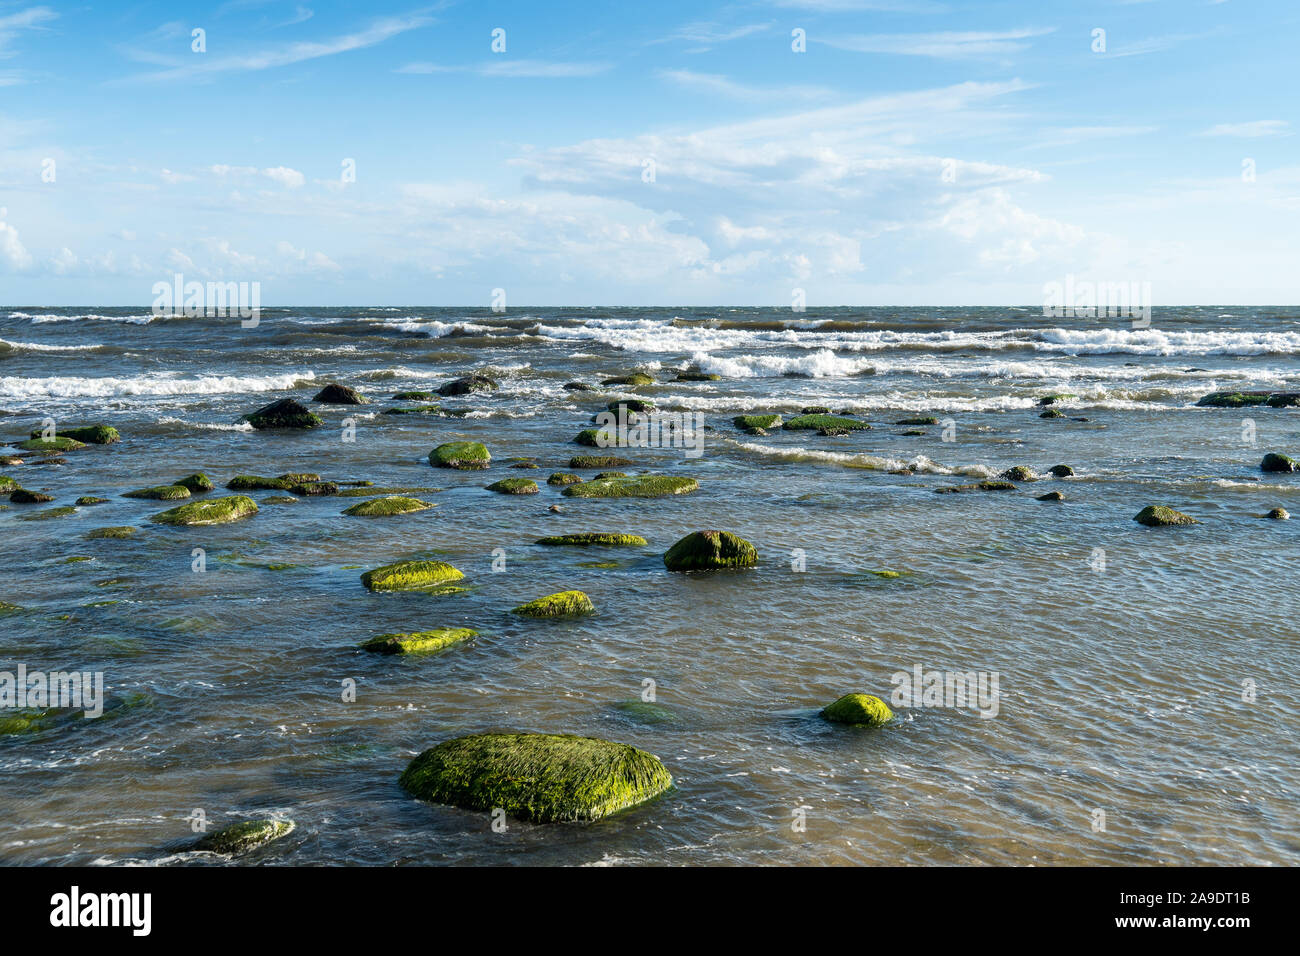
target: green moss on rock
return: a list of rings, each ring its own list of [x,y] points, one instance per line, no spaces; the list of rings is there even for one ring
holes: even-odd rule
[[[414,495],[440,492],[442,488],[425,486],[419,487],[384,487],[368,486],[370,487],[340,489],[338,496],[347,498],[362,497],[371,497],[395,495],[409,496]]]
[[[92,506],[105,503],[108,503],[108,499],[92,496],[83,496],[75,499],[74,504],[78,506]]]
[[[288,491],[291,486],[289,482],[281,478],[246,475],[238,475],[230,480],[226,485],[227,490],[277,490]]]
[[[60,452],[87,448],[85,443],[72,438],[60,435],[50,438],[35,437],[17,444],[18,448],[29,451]]]
[[[180,500],[190,498],[190,489],[180,485],[163,485],[134,490],[123,494],[123,497],[157,500]]]
[[[549,536],[538,539],[536,543],[540,545],[555,546],[645,546],[649,543],[641,536],[630,534],[588,532]]]
[[[547,480],[547,485],[558,486],[565,486],[582,482],[583,480],[580,476],[569,473],[556,472],[550,475]]]
[[[875,727],[882,726],[895,716],[884,701],[875,696],[855,693],[845,695],[823,709],[819,715],[827,721]]]
[[[934,489],[935,493],[960,493],[976,491],[1017,491],[1016,486],[1011,481],[1003,480],[985,480],[980,482],[946,486]]]
[[[38,492],[34,492],[23,488],[16,488],[10,492],[10,502],[16,504],[33,504],[48,503],[56,500],[53,496]]]
[[[293,821],[267,820],[242,821],[223,828],[198,840],[194,845],[195,850],[210,852],[225,855],[238,855],[243,854],[286,836],[296,828]]]
[[[530,617],[552,617],[581,615],[594,612],[595,608],[589,597],[582,591],[570,590],[549,595],[523,604],[512,609],[512,613]]]
[[[367,404],[370,400],[355,389],[341,384],[333,383],[325,386],[313,397],[312,402],[324,404],[349,405],[358,405]]]
[[[568,467],[575,470],[588,469],[612,468],[631,465],[631,461],[621,457],[605,455],[607,456],[576,456],[569,459]]]
[[[250,497],[235,495],[188,503],[152,516],[150,520],[159,523],[180,526],[202,526],[229,523],[257,513],[257,505]]]
[[[615,711],[639,723],[654,725],[660,725],[678,723],[679,719],[676,713],[670,709],[658,703],[634,699],[613,702],[610,706]]]
[[[0,475],[0,495],[6,495],[11,493],[20,487],[18,481],[9,476],[4,475]]]
[[[783,427],[787,430],[819,430],[828,429],[861,430],[870,429],[870,425],[857,419],[825,414],[802,414],[785,421]]]
[[[627,375],[613,377],[602,380],[600,384],[606,386],[618,385],[635,387],[646,386],[654,384],[654,379],[650,375],[641,372],[638,372]]]
[[[370,639],[360,645],[361,649],[372,652],[386,654],[420,654],[435,653],[476,636],[478,632],[469,628],[443,628],[419,632],[383,634]]]
[[[432,466],[466,470],[478,470],[487,468],[492,458],[483,443],[460,441],[441,444],[430,452],[429,461]]]
[[[481,811],[503,810],[509,815],[538,823],[596,820],[645,802],[668,790],[674,781],[658,757],[630,746],[598,739],[567,735],[508,733],[471,735],[444,742],[418,755],[401,775],[400,785],[419,799]]]
[[[631,478],[612,478],[585,482],[568,486],[562,492],[564,496],[587,498],[657,498],[694,492],[700,486],[695,478],[658,475],[642,475]]]
[[[293,494],[303,497],[334,496],[339,493],[339,487],[335,482],[321,481],[310,481],[291,485],[290,490]]]
[[[1196,404],[1202,407],[1215,407],[1236,408],[1260,406],[1277,407],[1292,407],[1300,405],[1300,392],[1236,391],[1222,391],[1208,394],[1199,399]]]
[[[749,432],[774,430],[783,427],[782,417],[778,414],[750,414],[735,416],[732,420],[734,426],[743,431]]]
[[[60,427],[56,428],[56,436],[85,444],[110,444],[120,440],[120,435],[115,428],[100,424],[95,425]],[[42,431],[38,429],[30,432],[31,439],[37,439],[41,437]]]
[[[532,479],[516,478],[506,478],[486,486],[487,490],[502,494],[519,495],[535,494],[539,493],[539,486]]]
[[[369,590],[386,592],[395,591],[431,589],[464,578],[463,573],[451,565],[440,561],[423,560],[397,562],[368,571],[361,575],[361,581]]]
[[[896,425],[903,426],[925,426],[938,425],[939,419],[934,416],[923,416],[921,417],[908,418],[895,422]]]
[[[664,554],[663,561],[669,571],[685,571],[733,569],[752,567],[757,561],[757,551],[751,543],[730,532],[713,530],[692,532],[679,540]]]
[[[214,490],[215,486],[211,479],[206,474],[200,473],[196,473],[185,477],[175,482],[175,484],[186,488],[192,493],[201,493]]]
[[[135,534],[137,529],[132,526],[112,526],[94,529],[86,534],[86,538],[91,539],[123,539],[128,538]]]
[[[1275,453],[1267,453],[1259,464],[1262,471],[1268,473],[1288,473],[1300,471],[1300,462],[1286,455]]]
[[[47,509],[37,512],[26,514],[21,516],[21,520],[45,520],[70,516],[76,513],[77,509],[72,506],[61,506],[55,508]]]
[[[274,429],[308,429],[317,427],[323,424],[323,419],[311,412],[302,404],[291,398],[286,398],[271,403],[242,417],[257,430]]]
[[[1147,506],[1134,516],[1134,520],[1146,526],[1164,526],[1187,525],[1199,523],[1197,520],[1166,506]]]
[[[438,394],[445,397],[464,395],[478,392],[495,390],[499,387],[498,382],[486,374],[478,373],[471,374],[454,380],[441,386],[437,390]]]
[[[1014,466],[1001,473],[998,478],[1005,481],[1020,482],[1026,482],[1036,480],[1036,476],[1032,469],[1026,466]]]
[[[393,395],[391,400],[400,401],[436,402],[438,398],[435,392],[425,391],[403,391]]]
[[[349,516],[380,517],[401,515],[425,510],[435,507],[434,504],[418,499],[401,496],[386,496],[364,501],[345,509],[342,513]]]

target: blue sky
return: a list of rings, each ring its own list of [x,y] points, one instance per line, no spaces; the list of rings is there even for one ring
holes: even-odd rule
[[[1289,0],[1039,2],[932,0],[779,0],[750,3],[447,3],[435,5],[280,2],[65,4],[0,0],[0,303],[33,305],[148,304],[153,284],[180,271],[187,280],[260,281],[263,304],[487,305],[498,287],[511,305],[787,305],[800,287],[809,305],[1037,304],[1050,281],[1150,282],[1156,306],[1196,303],[1289,304],[1300,302],[1300,168],[1296,55],[1300,6]],[[492,51],[495,29],[505,30],[505,51]],[[193,30],[203,29],[206,51],[194,52]],[[792,50],[795,29],[806,35],[806,51]]]

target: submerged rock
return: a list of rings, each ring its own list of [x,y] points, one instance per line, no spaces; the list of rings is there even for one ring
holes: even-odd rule
[[[1202,407],[1218,407],[1235,408],[1261,406],[1276,407],[1291,407],[1300,405],[1300,392],[1236,391],[1222,391],[1211,393],[1200,398],[1196,404]]]
[[[72,506],[61,506],[55,508],[43,510],[38,512],[26,514],[21,516],[22,520],[43,520],[69,516],[75,514],[77,509]]]
[[[432,466],[466,470],[480,470],[488,467],[491,457],[485,446],[481,443],[465,441],[442,443],[429,453],[429,461]]]
[[[875,727],[882,726],[895,716],[884,701],[875,696],[857,693],[845,695],[823,709],[819,715],[827,721]]]
[[[595,612],[594,604],[584,592],[576,590],[569,590],[542,597],[513,608],[512,613],[530,617],[545,617],[574,616]]]
[[[290,485],[290,490],[293,494],[303,497],[326,496],[334,496],[338,494],[340,489],[336,483],[327,481],[309,481]]]
[[[360,644],[361,649],[372,652],[386,654],[422,654],[439,652],[453,645],[477,636],[478,632],[469,628],[441,628],[420,632],[383,634]]]
[[[1166,506],[1146,506],[1132,519],[1146,526],[1160,526],[1189,525],[1199,523],[1197,520]]]
[[[237,855],[245,853],[288,835],[296,828],[293,821],[266,820],[245,821],[230,825],[203,837],[194,844],[194,849],[225,855]]]
[[[1062,401],[1078,398],[1077,394],[1067,393],[1058,393],[1045,396],[1039,399],[1038,406],[1050,406]]]
[[[1037,477],[1031,468],[1024,466],[1014,466],[1001,473],[998,478],[1005,481],[1022,482],[1035,481]]]
[[[112,526],[94,529],[88,532],[85,537],[88,539],[123,539],[128,538],[134,535],[137,529],[132,526]]]
[[[534,542],[540,545],[557,546],[645,546],[649,543],[641,536],[631,534],[587,532],[543,537]]]
[[[385,496],[364,501],[347,508],[342,512],[344,515],[369,517],[382,516],[394,516],[426,510],[437,506],[432,503],[404,496]]]
[[[539,493],[539,487],[533,480],[521,478],[506,478],[486,486],[487,490],[502,494],[522,495]]]
[[[91,506],[106,503],[108,503],[108,499],[91,496],[83,496],[75,499],[74,504],[78,506]],[[0,488],[1,493],[4,488]]]
[[[383,409],[382,414],[387,415],[432,414],[438,414],[441,410],[439,405],[422,405],[420,406],[398,407]]]
[[[52,438],[45,438],[35,437],[17,444],[20,449],[29,451],[62,452],[87,448],[85,443],[66,436],[59,435]]]
[[[642,475],[632,478],[614,478],[590,481],[568,486],[562,492],[564,496],[590,498],[658,498],[693,492],[699,488],[698,481],[692,478],[660,475]]]
[[[941,487],[933,490],[937,493],[961,493],[975,491],[1017,491],[1016,487],[1012,482],[1005,480],[985,480],[975,483],[971,483]]]
[[[786,420],[783,427],[787,430],[818,430],[827,429],[866,430],[871,428],[870,424],[855,419],[821,413],[810,413],[800,415]]]
[[[150,520],[163,524],[187,526],[200,526],[229,523],[257,513],[257,505],[250,497],[236,495],[188,503],[152,516]]]
[[[547,485],[558,486],[562,486],[579,483],[583,481],[582,477],[569,473],[565,473],[557,472],[550,475],[547,480]]]
[[[1048,469],[1048,473],[1055,477],[1060,478],[1075,476],[1075,471],[1071,466],[1065,465],[1056,465]]]
[[[679,723],[679,716],[670,709],[657,703],[635,699],[612,702],[609,707],[625,716],[640,723],[656,725]]]
[[[238,475],[231,479],[225,486],[228,490],[289,490],[291,486],[289,482],[281,478],[246,475]]]
[[[640,372],[636,372],[628,375],[612,377],[602,380],[600,384],[604,386],[618,385],[638,387],[651,385],[654,384],[654,380],[650,375]]]
[[[313,397],[312,402],[324,404],[349,405],[358,405],[367,404],[370,400],[353,388],[339,384],[333,383],[325,386]]]
[[[734,426],[741,430],[753,434],[761,432],[766,433],[771,430],[781,428],[783,424],[782,417],[778,414],[759,414],[755,415],[743,415],[735,416],[732,420]]]
[[[196,473],[176,481],[175,485],[187,488],[191,493],[200,493],[214,490],[215,486],[209,477],[202,473]]]
[[[365,572],[360,579],[367,589],[375,591],[425,590],[462,579],[464,575],[460,570],[444,562],[426,560],[422,561],[401,561]]]
[[[439,395],[446,397],[470,394],[475,392],[496,390],[499,386],[498,382],[489,376],[481,373],[474,373],[444,384],[436,390]]]
[[[120,440],[120,435],[116,429],[110,426],[99,424],[95,425],[56,427],[56,436],[69,439],[73,441],[85,444],[110,444]],[[30,438],[39,439],[42,433],[40,429],[30,431]]]
[[[1064,413],[1055,409],[1048,409],[1040,414],[1039,417],[1045,419],[1053,419],[1065,417]]]
[[[18,487],[13,489],[10,494],[10,502],[16,504],[36,504],[53,502],[56,497],[38,492],[34,492]]]
[[[308,429],[317,427],[323,424],[323,419],[311,412],[302,404],[291,398],[285,398],[269,404],[242,417],[256,429]]]
[[[695,370],[682,371],[677,373],[675,380],[681,382],[720,381],[722,376],[715,373],[706,373]]]
[[[574,456],[569,460],[568,467],[575,470],[582,469],[595,469],[626,466],[633,464],[630,460],[615,456]]]
[[[751,543],[730,532],[714,530],[692,532],[675,543],[663,556],[664,565],[671,571],[687,571],[746,568],[755,565],[757,561],[757,551]]]
[[[1057,502],[1064,500],[1064,495],[1058,491],[1052,491],[1040,496],[1038,496],[1036,500],[1042,501]]]
[[[921,426],[938,425],[939,419],[934,416],[922,416],[924,417],[908,418],[893,423],[899,426]]]
[[[621,413],[625,418],[634,414],[643,415],[652,413],[656,407],[653,401],[641,399],[619,399],[608,403],[606,407],[608,411],[617,415]]]
[[[1264,456],[1260,466],[1262,471],[1270,473],[1290,473],[1300,470],[1300,462],[1286,455],[1274,453],[1269,453]]]
[[[283,482],[289,486],[318,482],[322,479],[318,473],[286,473],[277,477],[277,480]]]
[[[419,799],[479,811],[502,809],[510,815],[537,823],[596,820],[646,802],[672,787],[672,776],[656,756],[624,744],[580,736],[527,733],[494,733],[468,736],[446,741],[416,756],[399,779],[402,787]]]
[[[586,392],[590,392],[599,390],[593,386],[578,382],[568,382],[563,385],[564,389],[569,391]]]
[[[123,497],[157,500],[178,500],[190,498],[190,489],[180,485],[164,485],[139,489],[125,493]]]
[[[394,394],[391,398],[396,401],[404,401],[435,402],[439,396],[436,393],[428,391],[405,391]]]
[[[1264,517],[1275,520],[1289,520],[1290,516],[1286,509],[1279,507],[1270,510]]]

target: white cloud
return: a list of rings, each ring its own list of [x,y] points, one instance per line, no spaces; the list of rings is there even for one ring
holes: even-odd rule
[[[1000,32],[979,31],[969,32],[946,32],[914,34],[840,35],[831,34],[828,38],[812,37],[817,41],[833,47],[856,52],[922,56],[937,58],[956,59],[998,56],[1021,51],[1029,47],[1025,40],[1055,32],[1055,28],[1027,28]]]
[[[7,208],[0,207],[0,265],[12,271],[24,270],[30,267],[32,263],[32,257],[19,238],[17,230],[6,222],[7,214]]]
[[[442,73],[472,73],[480,76],[522,78],[563,78],[595,76],[607,71],[612,64],[605,62],[568,62],[522,59],[496,59],[473,65],[459,66],[442,65],[429,62],[415,62],[404,65],[393,72],[404,74],[424,75]]]
[[[778,100],[805,99],[823,99],[832,95],[833,91],[823,87],[801,85],[781,87],[754,87],[738,83],[722,75],[701,73],[683,69],[660,71],[657,75],[685,88],[718,95],[737,100],[770,104]]]
[[[1283,120],[1260,120],[1238,123],[1218,124],[1202,132],[1201,136],[1252,138],[1290,134],[1290,123]]]
[[[20,32],[42,29],[41,25],[57,18],[58,14],[47,6],[35,6],[0,16],[0,51],[4,50]]]
[[[305,184],[305,175],[301,172],[287,167],[281,166],[262,170],[263,175],[288,188],[298,188]]]

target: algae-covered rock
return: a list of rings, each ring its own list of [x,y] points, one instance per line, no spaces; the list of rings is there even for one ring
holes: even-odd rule
[[[440,405],[420,405],[416,406],[407,406],[391,407],[383,410],[382,414],[389,415],[421,415],[438,414],[442,411]]]
[[[653,401],[642,399],[620,399],[609,402],[606,407],[608,411],[617,415],[621,414],[626,418],[633,414],[644,415],[653,412],[656,407]]]
[[[696,370],[678,371],[674,381],[685,382],[719,381],[723,378],[720,374],[712,373],[706,373]]]
[[[294,494],[301,497],[332,496],[337,495],[340,489],[336,483],[327,481],[311,481],[300,483],[292,484],[289,490]]]
[[[18,482],[10,476],[0,475],[0,495],[7,495],[18,489],[20,486]]]
[[[856,419],[820,413],[813,414],[802,414],[785,421],[783,427],[787,430],[820,430],[827,429],[862,430],[871,429],[869,424]]]
[[[783,427],[782,418],[779,414],[750,414],[735,416],[732,420],[734,426],[743,431],[752,432],[760,431],[765,432]]]
[[[628,477],[626,473],[617,471],[608,471],[604,472],[601,472],[595,475],[592,480],[601,480],[611,478],[623,478]]]
[[[569,459],[568,467],[573,470],[611,468],[632,465],[631,461],[621,457],[605,455],[607,456],[576,456]]]
[[[226,485],[227,490],[280,490],[287,491],[291,488],[291,483],[281,478],[246,475],[238,475],[231,479]]]
[[[895,422],[894,425],[905,426],[923,426],[938,425],[939,419],[934,416],[924,416],[920,417],[908,418]]]
[[[337,496],[350,498],[355,497],[371,497],[393,495],[410,496],[414,495],[440,492],[442,488],[427,486],[404,486],[400,487],[376,486],[341,489]]]
[[[563,385],[563,388],[568,391],[583,392],[588,392],[597,391],[596,387],[580,382],[568,382]]]
[[[432,503],[404,496],[386,496],[363,501],[342,511],[343,515],[369,517],[401,515],[426,510],[436,506]]]
[[[525,494],[539,494],[539,487],[533,480],[521,478],[506,478],[486,486],[487,490],[502,494],[520,495]]]
[[[581,430],[574,438],[572,442],[589,447],[606,447],[616,443],[616,436],[607,429],[588,428]]]
[[[542,597],[513,608],[512,613],[532,617],[551,617],[580,615],[594,612],[595,608],[589,597],[581,591],[571,590]]]
[[[84,442],[62,435],[49,438],[35,437],[20,443],[16,446],[25,451],[59,452],[82,449],[87,447]]]
[[[439,396],[436,393],[427,391],[403,391],[393,395],[391,400],[400,401],[435,402]]]
[[[22,520],[44,520],[70,516],[76,513],[76,508],[72,506],[61,506],[21,516]]]
[[[429,560],[397,562],[368,571],[361,575],[361,581],[368,590],[386,592],[412,590],[427,590],[462,579],[464,575],[460,570],[447,563]]]
[[[1026,482],[1036,480],[1036,476],[1032,469],[1026,466],[1014,466],[1001,473],[998,478],[1005,481],[1022,482]]]
[[[33,504],[48,503],[56,500],[53,496],[38,492],[34,492],[23,488],[16,488],[10,494],[10,502],[16,504]]]
[[[555,546],[645,546],[649,543],[641,536],[631,534],[588,532],[549,536],[538,539],[536,543],[540,545]]]
[[[476,636],[478,632],[469,628],[441,628],[421,632],[382,634],[361,644],[361,649],[372,652],[386,654],[422,654],[438,652]]]
[[[85,444],[110,444],[120,440],[120,435],[116,429],[106,425],[99,424],[95,425],[60,427],[56,427],[56,436]],[[42,431],[38,429],[30,432],[31,439],[37,439],[41,437]]]
[[[1270,510],[1264,517],[1275,520],[1289,520],[1290,516],[1286,509],[1279,507]]]
[[[300,499],[294,497],[290,495],[272,495],[260,500],[262,504],[296,504]]]
[[[883,725],[895,716],[884,701],[875,696],[855,693],[845,695],[823,709],[819,714],[827,721],[876,727]]]
[[[367,404],[370,400],[355,389],[341,384],[332,383],[325,386],[313,397],[312,402],[324,404],[349,405],[358,405]]]
[[[663,556],[664,563],[669,571],[689,571],[748,568],[757,563],[757,551],[751,543],[730,532],[713,530],[692,532],[679,540]]]
[[[476,734],[447,741],[421,753],[410,763],[398,782],[416,798],[478,811],[504,810],[507,814],[537,823],[596,820],[648,801],[672,787],[672,776],[656,756],[628,745],[580,736],[525,733]]]
[[[1036,498],[1035,500],[1051,502],[1059,502],[1064,500],[1064,495],[1059,491],[1051,491]]]
[[[92,496],[83,496],[75,499],[74,504],[78,506],[92,506],[100,504],[108,503],[108,499]]]
[[[1038,406],[1050,406],[1063,401],[1077,398],[1077,394],[1067,393],[1058,393],[1045,396],[1039,399]]]
[[[569,473],[565,473],[557,472],[550,475],[547,480],[547,485],[558,486],[562,486],[579,483],[583,481],[582,477]]]
[[[498,382],[489,376],[481,373],[475,373],[456,379],[437,388],[437,394],[446,397],[462,395],[478,392],[496,390],[499,386]]]
[[[678,715],[670,709],[658,703],[636,699],[630,699],[611,703],[610,708],[627,717],[639,723],[654,725],[662,725],[678,723],[679,719]]]
[[[650,375],[641,372],[637,372],[628,375],[612,377],[602,380],[600,384],[606,386],[617,385],[637,387],[652,385],[655,381]]]
[[[283,482],[290,487],[297,485],[321,482],[321,476],[317,473],[291,473],[280,474],[276,480]]]
[[[1048,470],[1051,475],[1057,478],[1071,477],[1075,475],[1075,471],[1071,466],[1065,465],[1055,465]]]
[[[937,493],[960,493],[976,491],[1016,491],[1016,485],[1006,480],[985,480],[980,482],[940,487],[933,490]]]
[[[429,461],[432,466],[466,470],[477,470],[487,468],[492,458],[483,443],[459,441],[441,444],[429,453]]]
[[[1134,520],[1146,526],[1162,526],[1189,525],[1199,523],[1197,520],[1166,506],[1147,506],[1134,516]]]
[[[123,497],[157,500],[180,500],[189,498],[191,494],[189,488],[179,485],[163,485],[134,490],[123,494]]]
[[[175,485],[187,488],[192,493],[201,493],[214,490],[215,486],[211,479],[206,474],[200,473],[196,473],[185,477],[175,482]]]
[[[112,526],[94,529],[87,533],[85,537],[89,539],[123,539],[128,538],[134,535],[137,529],[132,526]]]
[[[1260,406],[1277,407],[1292,407],[1300,405],[1300,392],[1238,391],[1222,391],[1211,393],[1200,398],[1196,404],[1202,407],[1215,407],[1236,408]]]
[[[43,708],[25,707],[0,711],[0,736],[14,736],[48,730],[71,712],[66,708]]]
[[[296,828],[294,822],[265,819],[239,822],[223,828],[198,840],[194,845],[195,850],[210,852],[225,855],[237,855],[245,853],[288,835]]]
[[[256,513],[258,509],[256,504],[250,497],[235,495],[188,503],[152,516],[150,520],[163,524],[183,526],[203,526],[227,523],[242,519]]]
[[[269,404],[242,417],[256,429],[308,429],[317,427],[323,424],[323,419],[311,412],[302,404],[291,398],[285,398]]]
[[[1290,473],[1300,470],[1300,462],[1286,455],[1275,453],[1269,453],[1264,456],[1260,466],[1261,470],[1267,473]]]
[[[700,486],[695,478],[658,475],[641,475],[631,478],[611,478],[574,484],[564,488],[562,494],[566,496],[586,498],[658,498],[694,492]]]
[[[1050,408],[1040,414],[1039,417],[1043,419],[1056,419],[1065,417],[1064,413],[1054,408]]]

